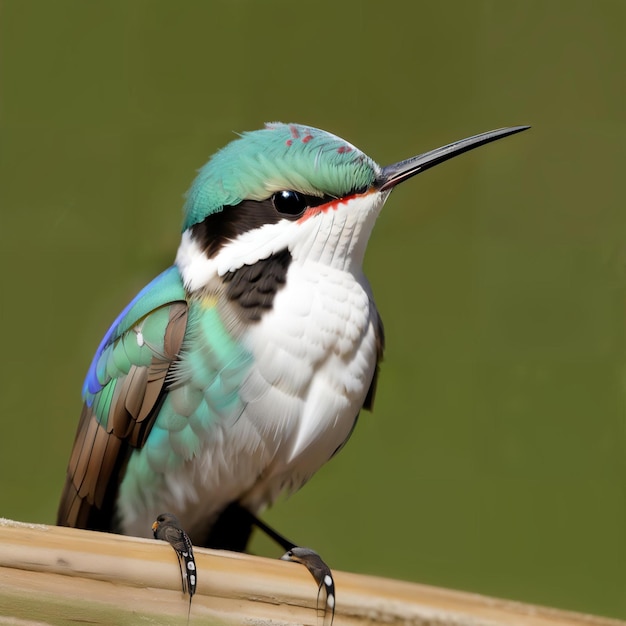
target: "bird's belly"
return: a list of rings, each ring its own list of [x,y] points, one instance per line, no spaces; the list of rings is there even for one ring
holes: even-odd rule
[[[252,357],[239,391],[241,410],[212,423],[197,452],[183,463],[169,469],[158,477],[158,493],[149,494],[142,508],[135,499],[133,517],[127,516],[123,529],[128,534],[147,535],[151,525],[145,523],[164,511],[176,514],[190,535],[205,533],[213,518],[231,502],[239,501],[255,512],[274,501],[281,491],[298,489],[321,467],[348,438],[368,390],[376,365],[375,309],[366,289],[350,274],[333,270],[320,277],[320,267],[291,266],[286,287],[276,294],[272,308],[257,322],[247,327],[239,339]]]

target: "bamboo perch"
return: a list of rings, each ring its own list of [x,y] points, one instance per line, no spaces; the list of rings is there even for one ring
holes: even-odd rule
[[[94,532],[0,520],[0,624],[61,625],[82,623],[110,625],[141,624],[186,624],[188,599],[183,596],[176,557],[171,547],[164,542]],[[405,582],[340,572],[335,572],[338,598],[334,626],[366,624],[440,626],[626,626],[625,622],[528,605]],[[191,624],[302,624],[317,626],[322,620],[316,613],[316,585],[307,570],[292,563],[229,552],[196,548],[195,553],[198,570],[198,588],[191,607]]]

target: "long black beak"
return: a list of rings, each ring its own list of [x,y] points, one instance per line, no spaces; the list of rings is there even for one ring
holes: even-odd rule
[[[384,167],[375,184],[379,191],[390,190],[398,184],[428,169],[466,152],[499,139],[527,130],[531,126],[518,126],[494,130],[479,134],[447,145],[394,164]]]

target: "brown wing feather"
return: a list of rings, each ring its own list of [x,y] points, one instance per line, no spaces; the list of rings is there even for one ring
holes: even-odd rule
[[[115,530],[114,505],[119,485],[131,450],[143,446],[158,413],[158,409],[166,391],[167,375],[172,364],[178,357],[185,333],[187,322],[187,303],[175,302],[170,305],[169,322],[166,329],[163,354],[155,354],[147,367],[133,366],[123,381],[118,381],[111,404],[106,428],[100,424],[92,409],[85,404],[80,419],[57,515],[57,525],[100,530]]]

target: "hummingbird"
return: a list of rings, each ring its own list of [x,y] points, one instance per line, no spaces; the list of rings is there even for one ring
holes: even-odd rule
[[[478,134],[383,168],[348,141],[325,131],[301,124],[268,123],[263,129],[243,133],[212,156],[198,173],[186,197],[181,241],[173,264],[142,289],[113,322],[96,351],[83,384],[83,405],[58,511],[58,525],[149,537],[152,522],[163,510],[173,513],[196,546],[245,551],[256,517],[282,493],[298,490],[347,443],[362,409],[372,410],[384,342],[383,325],[362,266],[368,240],[385,201],[398,184],[457,155],[529,128],[521,125]]]

